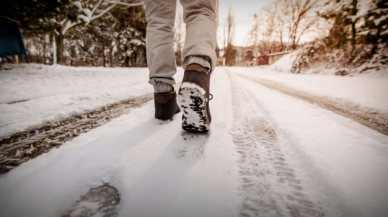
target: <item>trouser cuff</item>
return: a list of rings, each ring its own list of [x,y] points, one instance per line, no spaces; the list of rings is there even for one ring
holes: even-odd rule
[[[155,81],[157,82],[153,82],[152,84],[154,88],[155,93],[168,93],[173,91],[174,89],[172,85],[167,83],[159,82],[161,81]]]
[[[182,66],[185,70],[187,66],[194,63],[198,64],[202,66],[208,70],[210,73],[211,71],[211,61],[209,57],[201,55],[190,55],[185,57],[183,62],[182,65]]]

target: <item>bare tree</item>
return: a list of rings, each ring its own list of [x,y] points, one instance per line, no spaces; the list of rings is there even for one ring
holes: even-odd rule
[[[263,30],[263,46],[266,45],[267,45],[265,51],[266,54],[270,54],[271,53],[273,49],[272,49],[275,42],[275,40],[272,40],[276,27],[277,24],[276,19],[276,14],[272,14],[269,16],[267,16],[266,23],[267,24],[265,30],[264,32]]]
[[[289,12],[287,17],[289,21],[289,42],[293,48],[291,49],[296,49],[297,45],[302,37],[306,32],[309,29],[320,19],[319,15],[315,13],[315,9],[317,9],[319,1],[317,0],[282,0],[285,7],[289,8]]]
[[[180,65],[181,65],[181,56],[185,38],[185,28],[182,13],[179,13],[175,20],[174,31],[175,32],[174,37],[174,47],[176,59],[177,64]]]
[[[231,7],[230,7],[228,12],[227,19],[227,24],[226,22],[227,28],[227,46],[232,45],[234,40],[235,34],[235,18]]]
[[[260,12],[260,14],[254,14],[254,24],[251,31],[248,33],[250,43],[255,47],[260,50],[261,53],[269,53],[275,49],[282,51],[291,47],[291,49],[295,49],[304,35],[309,32],[312,28],[321,18],[321,17],[317,11],[324,2],[317,0],[275,0],[275,1],[263,8]],[[288,37],[287,47],[284,49],[284,42]],[[280,45],[277,49],[275,45]]]
[[[281,1],[278,0],[271,4],[263,8],[263,12],[264,12],[266,16],[270,26],[269,30],[272,31],[275,36],[279,41],[281,48],[280,46],[280,51],[283,51],[284,47],[284,45],[283,41],[286,36],[287,15],[288,17],[289,13],[289,12],[288,8],[283,6]]]
[[[226,37],[227,39],[226,32],[226,22],[224,25],[224,30],[223,34],[224,32],[223,37],[223,48],[225,51],[226,47]]]
[[[224,56],[226,60],[226,64],[229,65],[234,65],[235,61],[236,54],[236,50],[234,48],[233,44],[235,33],[235,18],[231,8],[229,8],[229,9],[226,22],[226,45],[225,52]]]
[[[253,16],[254,23],[252,27],[252,28],[248,34],[248,44],[253,47],[253,56],[255,56],[255,58],[258,54],[258,47],[260,42],[259,38],[261,30],[261,24],[258,13],[254,13]]]
[[[256,57],[267,54],[271,53],[275,40],[273,39],[274,31],[276,24],[274,15],[268,16],[261,11],[260,12],[253,14],[253,18],[254,22],[252,28],[248,34],[248,46],[252,47],[253,56]]]
[[[135,3],[127,3],[123,1],[119,0],[79,0],[72,3],[77,6],[80,12],[80,14],[74,22],[67,17],[57,17],[56,23],[58,24],[58,28],[55,30],[53,35],[55,38],[56,46],[55,44],[56,50],[55,48],[57,60],[60,64],[64,62],[64,39],[67,32],[72,28],[79,25],[84,24],[88,24],[93,20],[101,17],[113,8],[118,5],[127,6],[127,7],[136,6],[144,4],[143,2]]]

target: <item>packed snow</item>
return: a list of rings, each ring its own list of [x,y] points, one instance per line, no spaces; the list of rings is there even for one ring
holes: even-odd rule
[[[76,138],[53,150],[23,164],[0,177],[0,216],[63,216],[90,189],[108,183],[120,192],[121,198],[117,216],[239,216],[247,210],[264,211],[258,216],[291,216],[287,205],[292,205],[292,209],[298,209],[298,203],[313,205],[326,216],[382,217],[388,215],[388,187],[386,183],[388,172],[388,137],[344,117],[255,83],[249,77],[270,80],[303,91],[338,99],[344,99],[381,111],[388,111],[387,80],[362,77],[340,77],[316,75],[297,75],[278,72],[269,67],[240,68],[236,67],[217,67],[212,76],[210,91],[214,98],[210,103],[212,123],[208,134],[193,134],[181,130],[181,112],[169,121],[154,120],[154,106],[152,101]],[[152,92],[152,87],[148,83],[148,73],[146,68],[75,68],[60,66],[54,67],[35,65],[27,66],[23,65],[13,70],[0,72],[0,118],[2,135],[55,119],[95,108],[116,101]],[[253,209],[264,204],[275,204],[275,213],[269,208]],[[248,196],[262,202],[242,205]],[[258,191],[247,192],[243,189],[259,183]],[[249,146],[253,153],[241,152],[240,146]],[[182,78],[183,72],[180,68],[175,77],[178,83]],[[285,179],[298,185],[283,184]],[[280,167],[290,172],[277,173]],[[270,143],[275,137],[276,143],[273,148]],[[252,162],[245,162],[247,155],[251,158]],[[27,101],[10,104],[8,103],[23,100]],[[297,196],[305,199],[298,201]]]

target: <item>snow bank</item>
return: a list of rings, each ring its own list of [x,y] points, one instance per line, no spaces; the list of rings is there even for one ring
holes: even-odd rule
[[[273,64],[268,67],[269,70],[272,70],[280,72],[291,72],[292,67],[293,63],[295,60],[297,56],[296,53],[291,53],[285,55]]]
[[[56,67],[34,64],[21,64],[12,69],[0,71],[0,137],[24,130],[31,127],[72,115],[79,114],[117,101],[134,97],[153,92],[152,86],[148,82],[148,68],[119,68],[87,67],[70,67],[57,65]],[[180,68],[176,77],[179,82],[184,72]]]

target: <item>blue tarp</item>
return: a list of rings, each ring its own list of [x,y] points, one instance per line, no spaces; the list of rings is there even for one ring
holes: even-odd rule
[[[24,54],[26,59],[26,62],[29,63],[28,55],[27,54],[22,37],[21,33],[18,27],[14,25],[5,24],[7,25],[2,24],[1,26],[0,24],[0,55],[2,59],[2,60],[4,64],[4,56],[9,55],[15,55]]]

